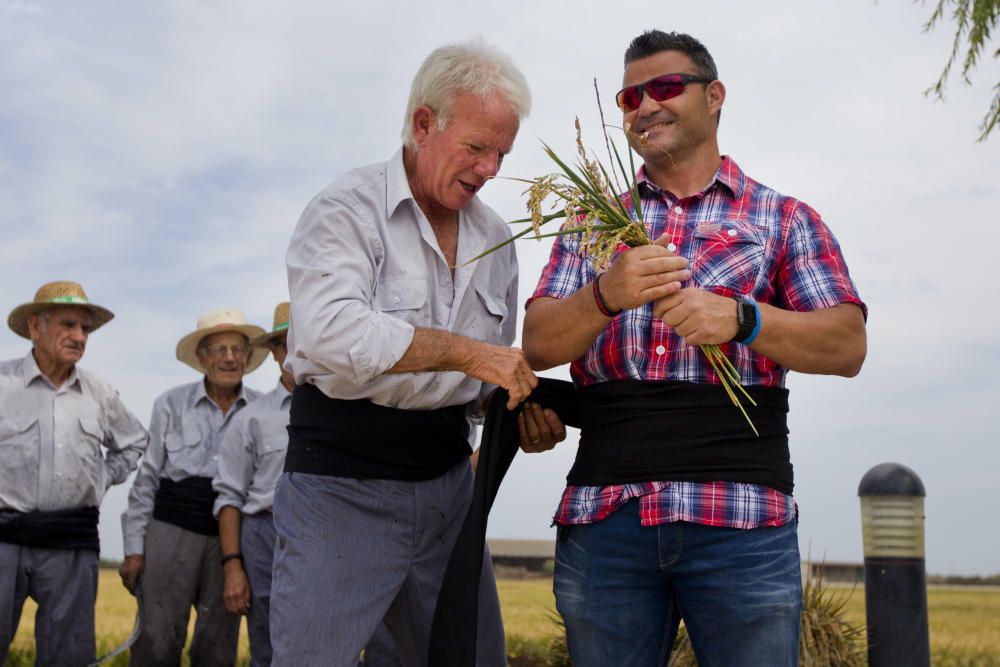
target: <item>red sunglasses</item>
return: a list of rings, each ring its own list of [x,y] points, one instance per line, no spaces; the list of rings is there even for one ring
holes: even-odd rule
[[[715,79],[683,73],[674,73],[660,76],[639,84],[624,88],[616,94],[616,103],[623,112],[627,113],[638,109],[642,102],[644,91],[655,101],[660,102],[679,96],[684,90],[685,86],[690,83],[710,83]]]

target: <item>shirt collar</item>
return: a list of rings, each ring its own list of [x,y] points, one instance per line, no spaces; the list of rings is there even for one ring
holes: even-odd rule
[[[479,198],[475,196],[466,207],[459,212],[461,231],[459,238],[459,259],[461,263],[463,257],[471,257],[480,252],[486,239],[484,217]],[[386,219],[390,220],[400,204],[407,200],[411,201],[414,211],[418,209],[418,205],[413,196],[406,174],[403,158],[403,146],[386,162]]]
[[[33,350],[29,350],[22,362],[22,375],[25,387],[28,387],[31,383],[40,378],[52,387],[52,383],[48,377],[44,375],[38,366],[33,354]],[[81,390],[79,377],[76,366],[74,365],[66,381],[62,386]]]
[[[726,188],[734,199],[741,198],[745,189],[747,178],[739,166],[728,156],[722,156],[722,161],[716,173],[711,181],[699,195],[705,194],[717,183]],[[654,192],[663,192],[663,190],[647,178],[645,165],[642,165],[637,175],[637,183],[642,184]]]
[[[211,402],[205,386],[205,377],[203,376],[201,380],[195,383],[194,391],[191,395],[191,406],[193,407],[203,400]],[[246,390],[246,386],[245,382],[241,382],[239,390],[234,405],[239,404],[241,401],[246,404],[247,400],[245,394]]]
[[[416,206],[407,178],[403,161],[403,147],[400,147],[397,151],[386,163],[386,220],[390,219],[400,204],[407,200],[412,200]]]

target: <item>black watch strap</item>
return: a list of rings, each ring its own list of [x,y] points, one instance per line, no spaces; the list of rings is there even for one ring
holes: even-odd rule
[[[747,339],[753,332],[757,324],[757,310],[753,302],[747,299],[735,298],[737,302],[737,311],[739,327],[737,334],[732,339],[734,342],[741,343]]]

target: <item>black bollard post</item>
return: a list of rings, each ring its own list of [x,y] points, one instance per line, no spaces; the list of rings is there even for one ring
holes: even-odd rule
[[[930,665],[924,542],[924,484],[912,470],[900,464],[884,463],[874,467],[865,474],[857,489],[861,500],[864,550],[865,592],[869,667],[885,667],[902,665],[921,667]]]

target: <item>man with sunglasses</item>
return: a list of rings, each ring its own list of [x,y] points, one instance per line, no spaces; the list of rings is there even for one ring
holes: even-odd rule
[[[636,37],[625,52],[624,86],[616,97],[630,144],[645,161],[637,177],[643,217],[654,245],[625,250],[602,275],[582,253],[580,236],[559,236],[527,309],[523,339],[525,352],[536,371],[570,362],[583,419],[579,450],[554,520],[558,526],[554,587],[574,666],[665,664],[682,618],[700,665],[793,665],[797,662],[801,591],[792,472],[787,441],[787,371],[852,376],[859,372],[866,353],[865,310],[833,234],[812,208],[750,179],[718,148],[717,129],[726,92],[709,51],[692,36],[653,30]],[[732,403],[698,345],[719,344],[758,406],[747,410],[759,437]]]
[[[170,389],[155,400],[150,423],[150,441],[129,496],[129,506],[122,516],[125,558],[119,573],[128,591],[142,591],[142,632],[131,649],[130,665],[137,667],[180,665],[192,605],[198,613],[189,653],[192,665],[228,667],[235,663],[240,616],[227,610],[223,598],[223,553],[220,548],[219,527],[212,511],[215,497],[211,482],[217,471],[220,444],[235,416],[260,395],[243,384],[244,375],[258,368],[267,356],[267,348],[251,347],[250,341],[265,333],[262,328],[249,324],[240,310],[224,309],[202,315],[195,330],[178,341],[175,357],[203,376],[198,381]]]

